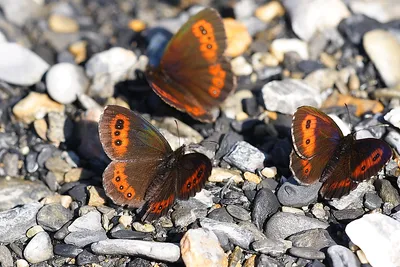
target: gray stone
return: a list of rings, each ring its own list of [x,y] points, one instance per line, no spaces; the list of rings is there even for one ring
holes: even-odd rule
[[[77,95],[85,93],[89,83],[88,79],[83,68],[69,63],[58,63],[50,68],[46,76],[46,82],[47,90],[50,96],[56,101],[63,104],[69,104],[73,102],[77,99]]]
[[[3,162],[4,168],[3,166],[6,175],[12,177],[17,177],[19,172],[19,168],[18,163],[19,158],[17,154],[13,153],[6,153],[3,157],[2,164]]]
[[[400,261],[400,222],[388,216],[378,213],[365,214],[362,218],[350,222],[346,227],[345,231],[351,241],[361,249],[372,266],[396,266]]]
[[[363,46],[369,57],[376,67],[385,83],[389,87],[394,87],[400,83],[400,41],[391,33],[383,30],[377,29],[369,32],[364,35],[363,42]]]
[[[375,187],[377,188],[379,195],[382,199],[384,202],[388,202],[396,206],[400,204],[400,197],[399,193],[391,184],[388,180],[382,179],[380,179],[375,181]]]
[[[364,210],[361,208],[357,208],[359,209],[350,209],[336,210],[332,210],[332,213],[335,218],[340,221],[345,220],[353,220],[359,218],[364,214]]]
[[[285,267],[285,264],[282,262],[281,262],[276,259],[263,254],[261,254],[257,259],[256,261],[257,267]]]
[[[266,225],[265,229],[265,233],[268,238],[279,239],[284,239],[293,234],[306,230],[320,228],[326,229],[330,225],[317,219],[316,219],[297,214],[282,212],[278,212],[270,218]]]
[[[1,212],[0,213],[0,243],[10,243],[25,237],[25,234],[27,230],[36,224],[36,215],[38,211],[43,205],[39,203],[30,203],[16,208]]]
[[[25,23],[31,19],[38,18],[43,12],[43,6],[40,1],[28,0],[21,0],[17,1],[11,0],[0,0],[0,6],[7,20],[20,27],[22,27]]]
[[[6,246],[2,245],[0,245],[0,263],[2,267],[13,267],[13,259],[10,251]]]
[[[275,111],[286,114],[294,114],[298,107],[303,105],[307,105],[317,107],[321,106],[321,98],[318,89],[312,87],[302,81],[291,79],[287,79],[282,81],[272,81],[266,84],[262,89],[262,95],[264,100],[264,104],[267,110],[271,111]]]
[[[16,179],[8,180],[4,179],[0,179],[0,210],[7,210],[15,207],[19,205],[22,205],[38,201],[45,197],[52,195],[52,193],[42,182],[36,181],[32,182],[32,181]]]
[[[85,247],[85,246],[102,240],[106,240],[107,238],[106,232],[104,230],[101,230],[97,231],[88,231],[72,232],[67,235],[64,239],[64,243],[74,245],[78,247]]]
[[[282,1],[282,2],[291,19],[291,26],[294,32],[302,39],[307,41],[311,39],[315,33],[322,32],[327,29],[336,28],[342,19],[350,16],[350,12],[342,1],[338,0],[299,0],[295,1],[287,0]]]
[[[375,208],[380,208],[383,202],[381,198],[376,194],[371,192],[367,192],[364,197],[364,206],[369,209],[372,210],[377,209]]]
[[[31,51],[20,45],[15,43],[0,43],[0,58],[2,58],[0,65],[0,79],[13,84],[25,86],[30,86],[40,81],[43,75],[47,70],[49,66],[46,62],[37,55]]]
[[[250,213],[245,209],[242,207],[235,205],[227,205],[226,208],[227,212],[232,216],[237,219],[244,221],[247,221],[251,219]]]
[[[259,229],[263,229],[265,221],[265,220],[273,214],[277,212],[280,206],[280,205],[276,196],[271,190],[267,188],[263,188],[257,192],[256,196],[253,202],[252,219],[255,224]],[[270,180],[272,179],[267,179]]]
[[[362,208],[363,206],[363,197],[365,193],[375,191],[374,186],[367,182],[362,182],[358,184],[357,188],[351,191],[348,195],[344,196],[339,199],[334,199],[330,201],[329,200],[329,204],[339,210],[346,209],[351,209]]]
[[[288,252],[293,256],[301,258],[310,259],[314,259],[323,260],[325,259],[325,255],[324,253],[319,251],[312,248],[298,247],[291,247]]]
[[[232,223],[234,222],[233,217],[227,212],[226,208],[222,206],[221,208],[218,208],[211,211],[207,216],[208,218],[219,221],[223,222]]]
[[[179,246],[172,243],[156,242],[147,241],[131,240],[117,239],[115,240],[109,239],[100,241],[91,245],[91,248],[94,253],[104,255],[114,255],[143,256],[159,261],[174,262],[178,261],[180,257],[180,250]]]
[[[24,250],[24,258],[31,263],[37,263],[45,261],[52,258],[53,256],[53,249],[50,237],[46,232],[39,232],[31,239],[27,245]]]
[[[264,168],[264,161],[269,157],[265,153],[248,143],[244,141],[239,141],[232,147],[228,154],[223,157],[224,160],[230,164],[235,166],[243,171],[249,171],[254,173],[257,168]]]
[[[200,225],[204,228],[208,229],[222,233],[227,236],[230,242],[241,247],[245,249],[249,249],[250,243],[254,241],[255,237],[252,231],[243,228],[233,223],[227,223],[214,220],[208,218],[200,219]]]
[[[307,247],[312,248],[316,250],[320,250],[324,248],[336,245],[336,242],[332,239],[327,230],[318,228],[316,229],[312,229],[303,231],[292,235],[287,238],[287,240],[291,241],[294,247]]]
[[[207,216],[207,210],[205,209],[193,209],[189,207],[190,208],[182,208],[176,209],[172,212],[171,217],[171,218],[173,222],[176,227],[185,227],[194,222],[199,218],[203,218]]]
[[[284,254],[288,248],[286,244],[282,241],[268,238],[264,238],[266,239],[259,240],[252,243],[251,245],[254,250],[261,253],[270,255],[275,257]]]
[[[320,188],[322,184],[318,182],[312,184],[307,186],[305,185],[297,185],[287,182],[285,182],[279,189],[277,193],[277,197],[279,201],[282,205],[293,207],[301,207],[306,206],[312,203],[315,203],[318,197],[318,193]]]
[[[347,2],[349,6],[354,13],[363,14],[369,17],[377,20],[380,22],[384,23],[388,22],[392,20],[396,20],[400,19],[400,6],[397,1],[387,0],[380,1],[362,0],[352,0]]]
[[[327,257],[332,267],[344,267],[342,266],[351,267],[360,267],[360,263],[358,259],[354,253],[346,247],[338,245],[334,245],[334,246],[329,247],[327,251]]]
[[[67,209],[60,204],[57,203],[46,205],[40,209],[37,215],[37,221],[39,225],[40,225],[46,230],[53,232],[59,230],[62,226],[73,218],[73,213],[68,209]]]

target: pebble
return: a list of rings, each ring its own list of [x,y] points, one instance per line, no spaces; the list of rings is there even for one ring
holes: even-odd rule
[[[29,267],[29,264],[26,260],[22,259],[18,259],[16,262],[16,267]]]
[[[3,59],[0,64],[0,79],[13,84],[24,86],[30,86],[38,83],[41,79],[44,73],[48,70],[49,66],[46,62],[37,55],[28,49],[16,43],[0,43],[0,57]]]
[[[234,221],[233,217],[229,214],[224,206],[220,207],[213,210],[207,215],[208,218],[219,221],[224,222],[230,223],[234,223]]]
[[[62,104],[69,104],[73,102],[77,99],[77,95],[85,93],[89,85],[89,81],[87,77],[83,68],[79,66],[69,63],[58,63],[50,68],[46,76],[46,81],[47,91],[51,98],[58,102]]]
[[[25,98],[17,103],[13,108],[13,112],[16,117],[21,121],[27,124],[31,123],[37,119],[41,119],[45,117],[49,112],[57,112],[64,113],[64,106],[61,104],[51,100],[47,94],[43,94],[35,92],[30,92]]]
[[[53,14],[49,17],[48,21],[50,29],[55,32],[60,33],[73,33],[78,31],[79,29],[79,24],[73,19],[63,15],[57,14]]]
[[[118,47],[114,47],[110,49],[96,54],[89,59],[85,65],[87,77],[92,80],[89,91],[90,96],[111,97],[114,93],[114,85],[118,82],[135,78],[130,75],[134,75],[135,64],[137,63],[137,56],[131,51]]]
[[[321,105],[321,100],[318,91],[305,83],[301,81],[292,79],[287,79],[282,81],[272,81],[264,85],[262,89],[262,95],[266,109],[270,111],[275,111],[280,112],[286,114],[294,114],[298,107],[302,105],[308,105],[318,107]]]
[[[375,1],[357,0],[353,0],[348,3],[350,8],[354,13],[359,14],[363,14],[371,18],[373,18],[383,23],[388,22],[392,20],[396,20],[400,19],[400,6],[390,1]]]
[[[377,189],[380,197],[381,197],[384,202],[388,202],[396,206],[400,204],[400,197],[399,193],[392,185],[388,180],[382,179],[380,179],[375,181],[375,186]]]
[[[267,267],[274,266],[279,267],[284,266],[277,259],[269,257],[269,256],[262,254],[258,258],[256,267]]]
[[[332,238],[327,230],[319,228],[315,228],[317,229],[311,229],[296,233],[288,237],[287,240],[291,241],[294,248],[295,247],[312,248],[315,250],[320,250],[331,246],[336,245],[336,243]]]
[[[52,258],[53,256],[53,248],[50,237],[46,232],[39,232],[32,238],[26,246],[24,250],[24,257],[28,262],[33,263],[37,263],[45,261]]]
[[[43,198],[52,195],[51,191],[42,183],[38,181],[34,181],[34,182],[26,180],[14,179],[8,180],[4,179],[0,179],[0,196],[4,196],[0,200],[0,210],[7,210],[15,207],[19,205],[30,204],[28,203],[36,202]]]
[[[318,219],[326,220],[327,218],[327,214],[322,203],[315,203],[312,208],[311,211],[312,214]]]
[[[367,192],[364,197],[364,206],[369,209],[372,210],[379,208],[380,208],[383,202],[381,198],[376,194],[371,192]]]
[[[102,206],[106,203],[106,196],[103,188],[98,187],[94,186],[88,186],[87,189],[89,196],[89,198],[88,205],[91,206],[95,207]]]
[[[353,252],[349,249],[343,246],[339,245],[334,245],[330,247],[329,247],[327,251],[327,257],[332,266],[333,267],[340,267],[344,266],[351,267],[360,267],[360,263],[359,261]]]
[[[147,239],[151,237],[151,235],[147,233],[129,230],[123,229],[124,230],[120,230],[111,232],[111,236],[116,239]]]
[[[363,197],[367,192],[374,191],[374,186],[367,182],[362,182],[358,184],[357,188],[352,191],[347,195],[342,197],[339,199],[334,199],[330,201],[329,202],[330,205],[339,210],[346,209],[351,209],[362,208],[363,206]]]
[[[132,226],[135,230],[139,232],[148,233],[155,232],[155,229],[153,225],[147,223],[143,224],[139,222],[134,222],[133,221]]]
[[[352,16],[345,19],[339,24],[338,29],[346,38],[348,40],[353,44],[358,46],[362,44],[363,38],[367,32],[377,29],[382,28],[381,23],[370,17],[360,14],[353,14]]]
[[[97,264],[100,262],[99,257],[88,251],[89,250],[84,249],[82,253],[79,254],[76,258],[76,263],[80,266],[87,265],[91,264],[90,265],[98,266]]]
[[[340,221],[343,220],[353,220],[359,218],[364,214],[364,210],[361,208],[357,208],[359,209],[350,209],[336,210],[332,210],[332,214],[336,219]]]
[[[282,212],[284,212],[296,214],[301,215],[305,215],[305,213],[302,209],[285,206],[282,206],[281,209]]]
[[[291,247],[288,252],[293,256],[306,259],[312,259],[323,260],[325,259],[325,255],[324,253],[319,251],[312,248],[300,247]]]
[[[372,266],[383,267],[396,266],[400,261],[400,222],[395,220],[388,216],[379,213],[365,214],[362,218],[352,221],[346,226],[345,231],[353,243],[359,247],[363,252]]]
[[[13,267],[13,259],[10,251],[6,246],[2,245],[0,245],[0,262],[2,267]]]
[[[250,213],[245,209],[242,207],[235,205],[227,205],[226,208],[227,212],[233,217],[239,220],[246,221],[251,219]]]
[[[269,157],[265,153],[248,143],[244,141],[238,141],[232,148],[223,158],[227,162],[235,166],[243,171],[255,172],[256,168],[264,168],[264,161]]]
[[[251,37],[246,26],[242,22],[235,20],[231,18],[224,18],[223,21],[226,33],[227,39],[227,47],[224,54],[229,57],[235,57],[239,56],[245,52],[250,45],[252,41]]]
[[[350,16],[350,12],[342,1],[338,0],[327,0],[329,1],[321,0],[312,1],[306,0],[295,1],[285,0],[281,2],[289,14],[293,31],[302,39],[306,41],[310,40],[316,32],[324,32],[324,30],[337,27],[341,20]]]
[[[243,176],[244,176],[244,179],[250,182],[257,184],[261,182],[261,178],[256,174],[249,172],[245,172]]]
[[[42,226],[45,230],[49,231],[54,232],[60,229],[62,226],[73,218],[73,213],[68,209],[64,207],[60,204],[54,203],[55,204],[51,204],[43,206],[39,211],[37,215],[37,220],[38,224]]]
[[[223,266],[228,266],[228,257],[224,252],[220,245],[217,236],[210,230],[204,229],[198,228],[200,229],[190,229],[185,233],[180,242],[181,253],[183,261],[187,267],[218,266],[225,267]]]
[[[57,156],[56,157],[52,157],[48,159],[45,163],[45,167],[49,170],[56,173],[66,173],[71,170],[71,166],[64,160]]]
[[[215,233],[215,232],[219,232],[227,237],[231,243],[245,249],[249,249],[250,244],[256,239],[252,231],[245,229],[241,228],[241,227],[234,223],[221,222],[219,221],[207,218],[202,218],[204,219],[200,219],[200,224],[203,228],[211,230]]]
[[[32,227],[26,232],[26,236],[29,238],[31,238],[37,234],[37,233],[45,231],[44,230],[40,225],[36,225]]]
[[[252,65],[248,63],[244,57],[243,56],[239,56],[230,61],[231,62],[232,70],[235,75],[239,76],[243,76],[250,75],[253,71]]]
[[[307,43],[301,40],[297,39],[276,39],[274,40],[273,40],[270,47],[270,51],[273,56],[281,63],[284,59],[285,53],[291,52],[295,52],[301,59],[305,60],[309,59],[309,56]]]
[[[4,170],[7,176],[13,177],[17,177],[19,172],[19,168],[18,163],[19,157],[17,154],[11,153],[6,153],[3,157]]]
[[[282,5],[279,1],[271,1],[257,8],[255,12],[255,16],[262,21],[267,23],[270,22],[276,18],[281,17],[285,14],[285,10]]]
[[[277,168],[275,167],[266,167],[262,169],[261,172],[262,175],[267,178],[274,178],[277,174]]]
[[[279,239],[284,239],[291,235],[307,230],[318,228],[326,229],[330,224],[323,222],[316,219],[296,214],[282,212],[278,212],[271,217],[268,221],[265,228],[265,233],[268,238]]]
[[[288,248],[287,241],[284,242],[284,241],[267,238],[263,238],[263,239],[253,242],[251,246],[255,251],[259,252],[273,256],[278,256],[284,254]]]
[[[255,198],[253,202],[252,216],[252,220],[259,229],[263,229],[266,219],[277,212],[280,206],[280,205],[276,196],[271,190],[267,188],[263,188],[258,191]]]
[[[294,207],[301,207],[306,206],[312,203],[315,203],[318,197],[318,193],[320,188],[322,184],[318,182],[310,185],[309,186],[297,185],[287,182],[286,182],[278,189],[277,195],[279,202],[283,205]]]
[[[82,252],[83,252],[83,249],[80,248],[73,245],[67,244],[56,244],[54,247],[54,254],[57,255],[64,257],[67,257],[74,258]]]
[[[397,128],[400,129],[400,107],[395,108],[391,109],[388,113],[384,115],[384,119],[391,124]]]
[[[95,243],[91,245],[91,249],[94,253],[102,255],[117,255],[140,256],[158,260],[158,261],[175,262],[180,258],[180,250],[179,246],[172,243],[158,242],[143,241],[135,240],[113,239],[107,239]]]
[[[363,40],[363,46],[369,57],[376,67],[385,83],[389,87],[394,87],[400,83],[400,41],[392,33],[382,30],[374,30],[365,34]]]

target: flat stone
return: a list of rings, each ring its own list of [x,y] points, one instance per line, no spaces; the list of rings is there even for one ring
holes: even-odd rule
[[[277,197],[279,201],[282,205],[294,207],[301,207],[306,206],[317,201],[319,189],[321,188],[322,184],[318,182],[307,186],[305,185],[297,185],[287,182],[285,182],[279,189],[277,193]]]
[[[54,248],[54,254],[65,257],[68,257],[73,258],[80,254],[84,250],[76,246],[68,244],[56,244]]]
[[[379,213],[365,214],[362,218],[350,222],[346,227],[345,231],[353,243],[359,247],[364,253],[369,262],[373,266],[381,267],[396,266],[400,261],[400,222],[388,216]]]
[[[251,218],[250,214],[247,210],[242,207],[235,205],[228,205],[227,204],[226,209],[231,216],[237,219],[244,221],[250,220]]]
[[[319,107],[321,104],[321,99],[319,94],[319,90],[310,86],[302,81],[291,79],[287,79],[282,81],[272,81],[264,85],[262,89],[262,95],[266,109],[270,111],[275,111],[280,112],[286,114],[294,114],[298,107],[303,105],[307,105],[315,107]]]
[[[311,248],[297,247],[291,247],[288,252],[293,256],[308,259],[312,259],[323,260],[325,259],[325,255],[324,253],[317,250]]]
[[[279,239],[284,239],[293,234],[298,233],[302,231],[307,230],[319,228],[326,229],[329,225],[329,224],[316,219],[296,214],[282,212],[278,212],[271,217],[268,221],[265,228],[265,233],[268,238]]]
[[[218,240],[217,236],[210,230],[200,228],[198,229],[189,229],[182,238],[180,242],[181,252],[183,261],[186,266],[219,266],[223,267],[228,266],[228,258],[224,251],[221,247]]]
[[[252,219],[255,224],[259,229],[263,229],[266,219],[278,211],[280,205],[276,196],[271,190],[267,188],[263,188],[258,191],[255,198],[253,202]]]
[[[157,242],[145,241],[133,240],[115,239],[117,240],[110,239],[100,241],[91,245],[91,248],[94,253],[102,255],[123,255],[144,257],[144,256],[158,261],[175,262],[179,260],[180,256],[180,250],[179,246],[171,243]]]
[[[46,232],[40,232],[34,236],[29,242],[25,248],[24,251],[24,258],[30,262],[31,263],[37,263],[45,261],[52,258],[53,256],[53,248],[50,237]]]
[[[101,230],[97,231],[88,231],[72,232],[67,235],[64,239],[65,244],[70,244],[81,248],[93,243],[103,240],[105,240],[108,238],[105,231],[104,230]]]
[[[24,86],[30,86],[35,84],[40,81],[44,73],[48,70],[49,66],[46,62],[37,55],[31,51],[20,45],[16,43],[0,43],[0,57],[3,59],[0,63],[0,79],[13,84]]]
[[[400,83],[400,41],[392,33],[382,30],[374,30],[365,34],[363,40],[363,45],[365,50],[379,72],[386,85],[389,87],[394,87]]]
[[[208,218],[219,221],[224,222],[233,223],[234,221],[232,216],[227,212],[226,208],[222,206],[221,208],[217,208],[211,211],[207,216]]]
[[[381,198],[376,194],[371,192],[367,192],[364,197],[364,206],[369,209],[372,210],[376,209],[377,208],[381,207],[381,206],[383,202]]]
[[[278,256],[284,254],[288,248],[287,244],[280,240],[277,240],[268,238],[264,238],[264,239],[259,240],[252,243],[252,247],[255,251],[259,252],[273,256]]]
[[[53,232],[59,230],[62,226],[73,218],[73,214],[72,211],[64,207],[60,204],[56,203],[52,204],[51,204],[43,206],[39,211],[37,215],[37,220],[39,225],[40,225],[46,230]]]
[[[269,157],[265,153],[248,143],[244,141],[237,142],[223,159],[230,164],[235,166],[243,171],[247,171],[254,172],[258,168],[264,168],[264,161]]]
[[[24,237],[27,230],[36,224],[36,215],[38,211],[43,205],[39,203],[29,203],[31,204],[26,204],[20,207],[15,208],[0,212],[0,243],[11,243]]]
[[[294,247],[307,247],[312,248],[316,250],[320,250],[324,248],[336,245],[336,243],[332,238],[327,230],[319,228],[315,228],[317,229],[304,230],[306,231],[299,232],[288,237],[287,240],[291,241]]]
[[[357,208],[359,209],[350,209],[336,210],[332,210],[332,213],[335,218],[340,221],[345,220],[353,220],[359,218],[364,214],[364,210],[361,208]]]

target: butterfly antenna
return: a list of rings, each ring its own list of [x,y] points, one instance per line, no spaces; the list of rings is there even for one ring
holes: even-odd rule
[[[347,112],[350,125],[350,128],[352,124],[351,123],[351,117],[348,105],[346,103],[343,105],[345,105]]]

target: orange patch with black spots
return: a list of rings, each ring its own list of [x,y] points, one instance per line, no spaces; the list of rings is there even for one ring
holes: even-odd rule
[[[307,115],[301,123],[301,132],[303,133],[302,140],[302,145],[304,149],[304,154],[308,155],[312,155],[315,153],[316,147],[316,138],[315,133],[316,123],[315,116],[311,115]]]
[[[200,165],[194,172],[191,176],[186,179],[186,181],[181,189],[181,194],[188,194],[202,182],[204,174],[205,174],[206,166],[207,165]]]
[[[194,35],[198,40],[200,44],[200,50],[202,54],[203,58],[205,58],[208,62],[212,63],[216,61],[217,60],[217,56],[218,46],[215,39],[214,30],[212,24],[203,19],[198,21],[192,26],[192,32]]]
[[[215,64],[208,67],[208,71],[212,76],[211,84],[208,90],[209,95],[213,97],[214,98],[218,98],[220,95],[221,91],[225,84],[226,71],[223,70],[220,64]]]
[[[128,151],[129,139],[130,121],[128,117],[122,114],[116,114],[115,117],[110,120],[109,128],[111,129],[111,142],[112,148],[116,155],[121,157],[125,155]]]
[[[126,163],[119,162],[115,164],[112,182],[119,192],[123,194],[125,199],[129,200],[133,199],[136,194],[136,193],[133,187],[129,185],[128,181],[128,177],[126,173],[125,174],[126,167]]]
[[[167,199],[157,202],[151,204],[150,209],[150,213],[160,214],[161,213],[167,208],[171,206],[174,200],[174,194],[171,194]]]
[[[381,163],[380,160],[384,152],[381,148],[379,148],[375,150],[374,151],[369,157],[365,159],[360,163],[358,165],[354,170],[352,173],[352,177],[358,177],[362,175],[370,168],[380,163]]]

